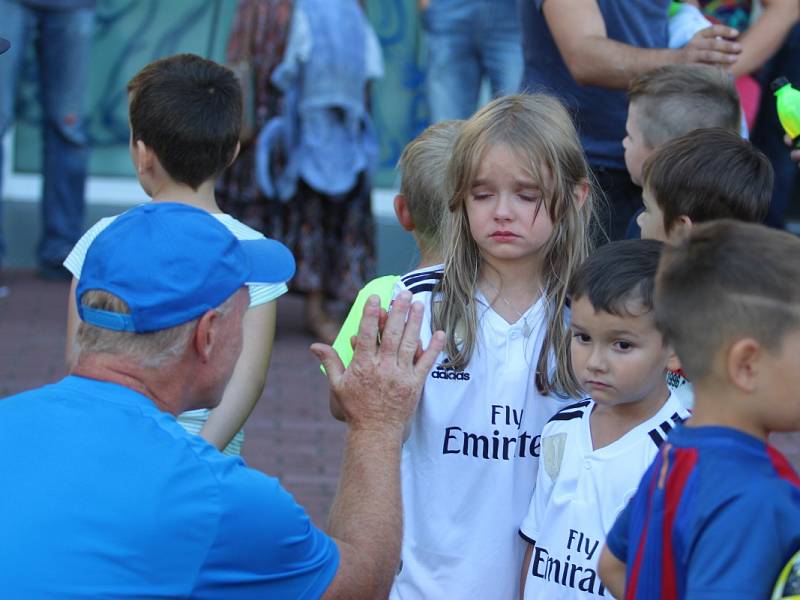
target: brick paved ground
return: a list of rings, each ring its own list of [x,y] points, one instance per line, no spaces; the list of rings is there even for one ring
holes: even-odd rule
[[[323,525],[336,487],[341,456],[344,427],[329,416],[325,381],[307,348],[312,340],[303,325],[302,301],[294,297],[285,297],[279,301],[278,331],[266,391],[247,425],[244,455],[249,465],[280,478],[282,482],[308,510],[317,524]],[[67,284],[41,281],[26,271],[7,272],[7,282],[11,288],[10,297],[0,299],[0,397],[57,380],[64,374],[63,357]],[[800,435],[783,435],[774,437],[773,441],[800,469]]]

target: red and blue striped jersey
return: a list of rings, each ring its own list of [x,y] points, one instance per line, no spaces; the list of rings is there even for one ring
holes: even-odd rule
[[[612,553],[627,565],[625,600],[641,599],[741,600],[768,597],[782,566],[800,547],[800,480],[788,461],[776,450],[758,439],[737,430],[721,427],[693,427],[681,426],[672,432],[643,478],[636,493],[609,533],[607,543]]]

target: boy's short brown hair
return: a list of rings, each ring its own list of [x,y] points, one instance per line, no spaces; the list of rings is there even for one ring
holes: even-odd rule
[[[731,76],[720,68],[703,65],[668,65],[650,71],[638,76],[631,82],[628,92],[629,102],[636,105],[639,115],[638,124],[644,143],[650,148],[656,148],[666,142],[698,128],[707,127],[719,127],[738,133],[741,128],[741,111],[738,94]]]
[[[666,245],[663,250],[656,280],[656,318],[676,352],[690,380],[697,381],[709,375],[719,352],[733,342],[744,337],[753,338],[769,350],[779,349],[785,335],[800,326],[800,239],[790,234],[761,225],[722,220],[693,228],[690,235],[676,246]]]
[[[192,54],[180,54],[155,61],[147,65],[130,80],[127,87],[130,101],[129,112],[132,140],[142,141],[155,152],[161,164],[171,178],[196,190],[206,180],[218,177],[234,158],[242,121],[242,95],[239,83],[232,71],[214,62]]]
[[[724,218],[760,223],[767,214],[771,199],[774,175],[772,167],[765,155],[737,134],[718,128],[696,130],[663,145],[647,158],[643,167],[643,186],[653,197],[663,214],[665,232],[669,232],[681,216],[686,215],[695,223]]]
[[[449,202],[449,194],[446,183],[447,166],[454,144],[463,124],[462,120],[447,120],[430,126],[405,146],[397,165],[401,172],[400,193],[405,197],[408,208],[414,223],[415,231],[424,245],[437,248],[440,246],[441,234],[440,226]]]

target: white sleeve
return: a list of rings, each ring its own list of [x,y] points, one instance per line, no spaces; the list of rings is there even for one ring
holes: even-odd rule
[[[250,298],[250,308],[264,304],[274,300],[288,292],[287,284],[285,282],[260,285],[252,285],[248,286]]]
[[[534,543],[538,539],[540,530],[554,485],[553,481],[544,468],[544,462],[546,459],[547,446],[542,445],[541,450],[540,462],[537,474],[536,482],[528,511],[521,524],[519,530],[520,535],[530,543]],[[541,433],[543,438],[547,428]]]
[[[111,224],[116,217],[108,217],[100,220],[94,225],[80,238],[64,261],[63,265],[76,279],[80,279],[82,268],[86,254],[91,244],[98,235],[107,227]]]

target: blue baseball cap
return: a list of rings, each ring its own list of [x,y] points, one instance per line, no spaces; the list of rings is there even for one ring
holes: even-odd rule
[[[104,329],[145,333],[173,327],[200,317],[207,311],[217,307],[244,285],[285,282],[294,275],[295,264],[292,254],[283,244],[269,239],[239,240],[221,223],[207,212],[184,204],[155,202],[142,205],[128,211],[116,218],[91,244],[85,258],[76,292],[76,303],[81,320]],[[102,290],[118,297],[128,304],[130,315],[82,306],[81,299],[84,293],[91,290]]]

